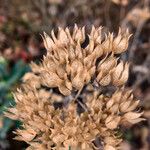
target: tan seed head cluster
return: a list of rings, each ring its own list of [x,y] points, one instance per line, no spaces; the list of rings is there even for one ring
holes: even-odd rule
[[[21,88],[14,95],[16,103],[15,108],[10,108],[5,114],[10,118],[15,119],[19,119],[23,124],[21,129],[16,130],[17,138],[15,139],[24,141],[29,144],[28,150],[91,150],[95,149],[114,150],[118,150],[121,140],[118,134],[120,127],[137,123],[143,120],[142,116],[142,112],[136,111],[140,100],[135,100],[131,90],[124,89],[124,85],[128,79],[129,64],[122,61],[116,55],[126,51],[128,45],[128,41],[130,37],[128,30],[123,32],[120,28],[117,37],[112,33],[107,34],[103,32],[102,27],[97,28],[93,27],[88,35],[84,27],[80,28],[75,25],[72,33],[68,28],[64,29],[60,28],[59,27],[57,37],[53,30],[50,36],[44,33],[43,37],[45,48],[47,49],[47,53],[42,62],[38,65],[34,63],[31,64],[32,72],[26,74],[23,78],[24,82]],[[114,87],[115,91],[111,94],[103,93],[103,89],[110,86]]]

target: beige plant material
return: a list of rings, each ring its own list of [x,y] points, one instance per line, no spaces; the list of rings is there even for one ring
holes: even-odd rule
[[[140,100],[135,100],[131,90],[125,89],[124,86],[128,78],[129,64],[120,60],[115,55],[126,51],[130,35],[128,31],[122,32],[120,28],[117,36],[115,36],[111,33],[105,34],[105,38],[102,37],[102,27],[97,28],[93,27],[89,35],[87,34],[85,28],[80,28],[75,25],[72,33],[68,28],[65,29],[59,28],[57,37],[52,30],[50,37],[45,32],[43,36],[44,44],[47,50],[47,54],[39,65],[33,63],[31,64],[32,72],[26,74],[23,79],[24,82],[21,88],[14,95],[16,106],[8,109],[6,116],[15,120],[19,119],[23,123],[22,128],[15,131],[17,135],[16,139],[24,141],[29,144],[28,150],[65,150],[71,148],[71,150],[91,150],[95,149],[114,150],[119,149],[119,145],[122,141],[118,135],[121,126],[125,127],[129,124],[134,124],[144,120],[141,116],[144,114],[137,109]],[[99,89],[110,85],[114,87],[117,90],[108,96]],[[86,39],[86,35],[88,35],[89,41],[86,46],[82,46]],[[60,107],[56,105],[61,104]]]
[[[138,7],[137,7],[131,10],[128,14],[125,19],[126,20],[129,22],[130,22],[136,27],[139,23],[147,21],[150,17],[150,10],[148,6],[142,8]]]
[[[101,84],[99,85],[105,86],[109,85],[111,83],[116,86],[119,86],[124,84],[128,79],[129,65],[126,63],[125,65],[122,61],[117,64],[118,60],[118,59],[112,56],[111,57],[107,57],[102,60],[99,64],[97,69],[99,73],[97,77],[97,81]]]
[[[59,91],[64,95],[70,95],[73,89],[79,90],[83,88],[84,85],[89,83],[94,74],[98,71],[99,75],[98,80],[101,80],[100,84],[108,85],[109,83],[113,83],[118,86],[123,84],[127,81],[128,75],[128,65],[121,64],[117,66],[114,63],[114,69],[112,69],[112,73],[108,68],[107,72],[104,69],[104,74],[99,65],[97,70],[96,62],[99,57],[112,53],[112,58],[109,59],[115,59],[114,54],[119,54],[125,51],[127,48],[130,35],[127,30],[126,32],[122,32],[121,29],[116,37],[109,33],[105,35],[104,41],[102,41],[102,27],[97,28],[93,27],[89,36],[89,42],[88,47],[82,48],[82,44],[85,40],[85,28],[80,28],[75,25],[72,35],[67,27],[66,29],[59,28],[58,34],[57,38],[53,31],[51,33],[51,37],[45,33],[43,37],[44,43],[47,50],[47,55],[44,59],[40,67],[33,63],[32,62],[31,67],[34,73],[40,73],[40,78],[41,84],[53,88],[58,86]],[[115,78],[113,74],[115,74],[121,66],[121,69],[117,78]],[[106,57],[106,62],[104,60],[103,66],[106,63],[111,63]],[[110,72],[106,75],[108,71]],[[109,60],[112,61],[114,60]]]
[[[47,1],[51,4],[60,4],[64,1],[62,0],[49,0]]]
[[[123,5],[124,6],[128,5],[130,0],[110,0],[116,4]]]

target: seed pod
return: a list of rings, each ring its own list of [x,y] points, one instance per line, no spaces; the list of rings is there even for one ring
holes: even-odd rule
[[[72,86],[79,90],[83,87],[85,79],[85,73],[84,75],[85,72],[82,73],[81,71],[73,78],[72,82]]]
[[[97,79],[100,85],[105,86],[109,85],[111,82],[111,77],[108,73],[106,76],[102,77],[101,78],[100,80],[98,75]]]
[[[142,116],[143,112],[139,113],[135,112],[129,112],[127,113],[123,116],[125,120],[133,124],[137,123],[143,120],[144,120],[146,119],[140,118]]]
[[[51,39],[49,35],[44,32],[44,36],[42,36],[44,43],[45,48],[49,51],[53,51],[52,50],[54,46],[54,43],[52,39]]]
[[[114,40],[112,46],[113,44],[112,48],[113,46],[112,50],[113,48],[114,53],[119,54],[127,50],[128,46],[128,43],[129,39],[131,36],[129,33],[129,31],[127,29],[125,33],[122,33],[121,29],[120,28],[117,36]]]
[[[60,91],[63,95],[67,96],[71,94],[71,90],[67,88],[64,84],[59,85],[58,87]]]
[[[105,124],[108,129],[113,129],[117,128],[119,123],[121,119],[121,117],[119,116],[108,116],[106,119]]]
[[[63,30],[65,29],[59,28],[58,33],[58,40],[63,44],[68,44],[69,42],[69,40],[67,35],[65,31]]]
[[[84,27],[81,29],[76,26],[78,25],[75,25],[73,33],[73,39],[77,42],[82,43],[85,39],[85,27]]]
[[[107,72],[108,73],[112,68],[116,66],[117,62],[118,59],[117,59],[111,55],[110,57],[106,58],[105,58],[99,63],[98,68],[97,70],[103,72]]]
[[[14,139],[20,140],[22,138],[27,142],[31,141],[32,140],[33,140],[36,135],[36,132],[32,129],[28,129],[26,130],[25,130],[21,132],[19,131],[21,130],[17,130],[16,132],[19,136]]]
[[[110,32],[107,36],[105,33],[105,40],[102,44],[102,48],[104,53],[107,54],[111,52],[112,52],[112,46],[113,38],[113,34],[110,34]]]
[[[129,70],[128,72],[129,66],[126,62],[125,66],[122,61],[113,69],[112,68],[111,74],[112,72],[112,81],[113,85],[118,86],[122,85],[126,83],[128,79],[128,74]]]

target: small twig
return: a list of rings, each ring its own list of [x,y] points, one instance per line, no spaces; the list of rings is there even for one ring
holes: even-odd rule
[[[77,92],[77,93],[74,99],[72,100],[77,101],[78,104],[87,112],[89,112],[88,108],[80,101],[78,99],[79,96],[82,91],[83,87]]]
[[[81,107],[87,112],[91,112],[90,111],[82,102],[77,99],[78,100],[76,100]]]
[[[77,99],[81,92],[83,88],[83,86],[77,93],[74,99],[74,101]]]

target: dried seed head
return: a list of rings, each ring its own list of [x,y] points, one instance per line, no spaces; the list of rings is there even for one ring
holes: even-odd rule
[[[40,78],[41,84],[50,87],[50,88],[55,87],[59,88],[63,95],[69,95],[74,87],[77,91],[78,90],[83,87],[90,82],[91,78],[93,78],[94,74],[98,71],[97,79],[100,84],[104,86],[108,85],[112,83],[116,86],[122,85],[126,82],[128,75],[128,65],[126,64],[125,66],[121,63],[117,65],[116,69],[112,69],[116,66],[117,60],[113,55],[107,58],[107,54],[112,52],[113,53],[119,53],[124,52],[127,48],[130,35],[127,30],[124,34],[120,29],[116,38],[114,35],[109,33],[109,34],[105,36],[105,40],[102,42],[101,37],[102,39],[102,27],[96,28],[93,26],[90,34],[89,35],[89,44],[84,48],[81,46],[85,39],[85,27],[79,28],[76,24],[74,28],[72,35],[68,28],[64,29],[60,28],[58,30],[58,36],[55,35],[54,31],[51,32],[51,37],[45,33],[42,37],[44,41],[44,44],[47,50],[47,54],[44,58],[42,63],[39,67],[35,64],[33,62],[31,66],[34,73],[40,73]],[[100,56],[106,56],[101,62],[100,61],[98,67],[96,63]],[[72,87],[68,88],[65,82],[66,79]],[[119,77],[115,74],[119,72]],[[112,70],[113,70],[113,75],[111,75]]]
[[[45,47],[47,50],[47,54],[39,65],[31,63],[32,72],[26,74],[23,79],[24,82],[20,90],[18,89],[14,96],[17,105],[13,108],[9,108],[5,115],[10,118],[15,120],[18,119],[23,123],[23,128],[16,131],[17,136],[16,139],[24,141],[29,144],[28,150],[40,149],[41,150],[49,150],[53,149],[60,150],[66,150],[70,146],[72,150],[91,150],[101,148],[107,150],[117,150],[121,140],[116,135],[116,130],[119,130],[120,126],[126,126],[126,124],[133,124],[145,120],[141,117],[143,113],[137,111],[139,101],[134,99],[133,95],[131,90],[125,90],[122,86],[127,82],[129,67],[128,63],[118,62],[118,58],[116,58],[114,54],[122,53],[127,49],[129,36],[129,32],[122,33],[121,29],[116,37],[109,33],[102,42],[102,27],[96,28],[93,26],[89,35],[89,42],[84,49],[81,43],[85,42],[85,28],[80,28],[75,25],[72,34],[68,28],[65,29],[59,28],[57,37],[53,30],[50,37],[45,32],[43,37]],[[100,90],[101,86],[107,86],[111,84],[116,87],[116,91],[108,96],[100,94]]]

